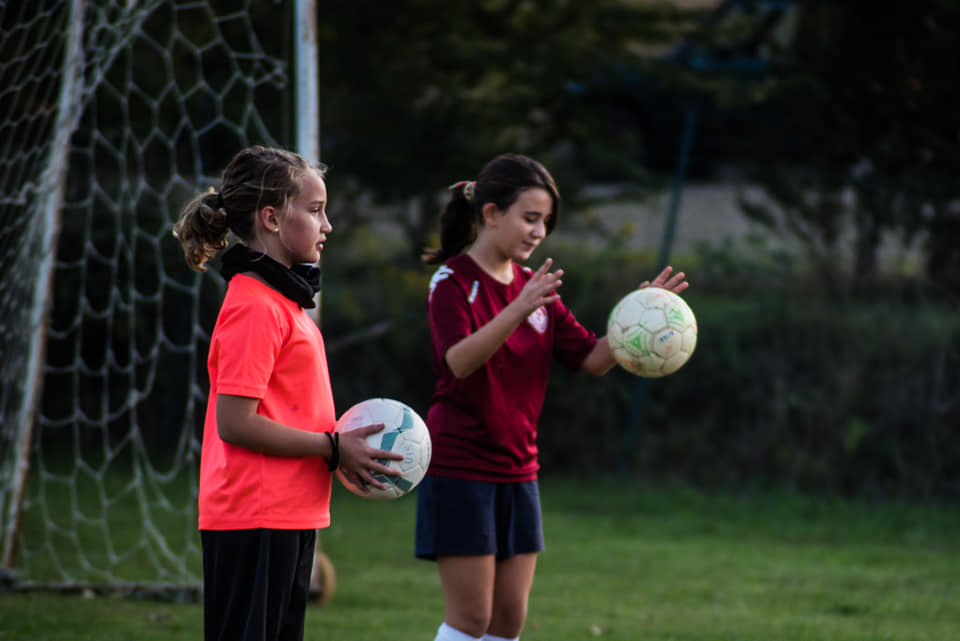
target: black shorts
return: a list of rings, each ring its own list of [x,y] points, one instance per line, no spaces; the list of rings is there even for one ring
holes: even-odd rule
[[[251,530],[201,531],[204,583],[203,599],[204,641],[302,641],[316,535],[316,530],[293,530],[249,529]]]
[[[537,482],[497,483],[439,477],[427,475],[417,487],[417,511],[415,545],[416,558],[435,560],[440,555],[495,555],[499,561],[518,554],[539,552],[544,549],[541,509]]]

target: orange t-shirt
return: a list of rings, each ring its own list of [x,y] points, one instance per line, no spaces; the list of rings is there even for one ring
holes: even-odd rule
[[[221,441],[216,422],[216,400],[218,393],[260,399],[258,413],[287,426],[313,432],[332,431],[335,424],[335,411],[322,336],[315,322],[297,304],[254,278],[239,274],[231,278],[211,339],[208,360],[210,388],[203,435],[199,490],[199,526],[200,530],[273,529],[313,529],[330,525],[331,475],[321,457],[281,457],[266,455]]]

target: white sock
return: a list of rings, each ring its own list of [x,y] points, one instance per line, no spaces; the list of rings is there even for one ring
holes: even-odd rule
[[[511,639],[506,638],[497,636],[487,633],[482,637],[482,641],[518,641],[520,637],[515,637]]]
[[[473,637],[451,627],[444,622],[440,626],[434,641],[482,641],[482,638]]]

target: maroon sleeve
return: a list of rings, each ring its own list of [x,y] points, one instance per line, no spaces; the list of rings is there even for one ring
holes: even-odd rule
[[[428,315],[435,361],[446,368],[445,354],[447,350],[472,332],[467,295],[462,286],[453,276],[453,271],[442,267],[435,275],[432,282],[428,299]]]
[[[559,300],[552,304],[551,313],[553,317],[555,328],[553,355],[563,366],[573,371],[579,369],[583,361],[594,347],[598,340],[595,334],[582,326],[577,320],[572,312]]]

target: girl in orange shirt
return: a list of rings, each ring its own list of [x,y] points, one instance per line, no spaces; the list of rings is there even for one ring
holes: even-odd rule
[[[202,444],[199,497],[199,527],[202,539],[204,583],[204,634],[206,640],[301,641],[317,527],[329,526],[332,472],[339,467],[350,476],[382,488],[372,473],[399,474],[376,459],[399,460],[401,456],[367,446],[365,437],[384,428],[376,424],[342,434],[333,433],[336,419],[322,335],[305,309],[313,308],[320,278],[316,264],[332,227],[326,215],[327,193],[323,167],[313,166],[298,154],[278,149],[254,146],[238,153],[223,172],[220,190],[198,195],[186,206],[174,228],[191,269],[204,270],[206,261],[225,247],[228,231],[240,240],[224,253],[221,272],[229,284],[211,338],[208,359],[210,386]]]

